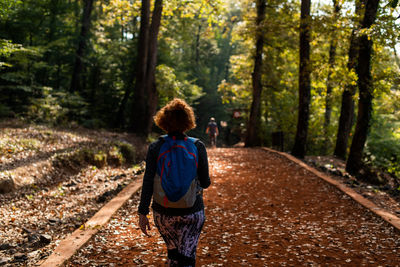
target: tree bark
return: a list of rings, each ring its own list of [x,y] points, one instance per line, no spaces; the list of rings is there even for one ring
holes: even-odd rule
[[[259,136],[260,112],[261,101],[262,85],[261,79],[262,73],[262,57],[264,42],[263,29],[262,29],[265,16],[266,2],[265,0],[257,0],[257,4],[256,33],[256,48],[254,68],[252,75],[252,81],[253,93],[249,119],[247,127],[247,131],[245,141],[245,146],[249,147],[251,146],[255,146],[260,144]]]
[[[83,63],[82,59],[85,53],[86,43],[90,31],[91,21],[91,15],[93,7],[94,0],[84,0],[84,8],[82,18],[82,22],[80,34],[78,38],[78,46],[75,55],[75,62],[72,74],[70,89],[71,92],[77,91],[81,91],[82,89],[81,73],[83,69]]]
[[[326,154],[329,146],[329,127],[331,119],[332,105],[332,92],[333,86],[332,77],[333,71],[335,67],[337,42],[336,29],[333,29],[331,36],[328,64],[328,72],[326,86],[327,87],[325,101],[325,109],[323,129],[324,129],[324,140],[323,145],[321,151],[322,154]],[[337,0],[333,0],[334,10],[333,18],[336,20],[339,18],[340,6]]]
[[[80,19],[79,18],[80,14],[79,16],[80,10],[80,0],[75,0],[74,3],[74,7],[73,5],[74,11],[75,26],[75,30],[76,34],[78,33],[79,29],[79,23]]]
[[[157,60],[158,35],[161,22],[163,4],[163,0],[155,0],[151,23],[150,27],[149,38],[149,45],[147,70],[146,81],[147,100],[146,119],[146,135],[151,132],[151,128],[153,123],[153,116],[155,113],[157,107],[158,99],[155,76]]]
[[[358,77],[359,98],[358,109],[357,122],[354,137],[353,137],[348,160],[346,164],[346,169],[350,174],[357,175],[363,166],[363,151],[370,125],[372,110],[373,88],[373,84],[371,72],[371,65],[372,47],[373,41],[365,32],[360,36],[358,62],[356,69]],[[379,0],[368,0],[366,6],[364,18],[362,24],[362,29],[369,29],[375,21],[378,7],[379,5]]]
[[[97,61],[92,63],[94,63],[92,69],[91,68],[91,73],[90,82],[91,80],[90,89],[90,98],[89,96],[90,101],[90,105],[91,111],[92,111],[94,115],[96,111],[97,98],[97,94],[100,82],[101,72],[101,70],[99,62],[96,60]]]
[[[310,46],[311,18],[310,14],[311,4],[311,0],[302,0],[301,5],[300,34],[300,45],[299,88],[299,103],[298,116],[297,129],[294,146],[292,152],[293,155],[300,158],[304,158],[306,151],[306,146],[308,129],[309,119],[309,113],[310,95],[311,85],[310,76],[311,72],[310,59]]]
[[[57,22],[57,17],[59,9],[58,4],[58,0],[51,0],[50,5],[50,21],[48,37],[48,41],[49,43],[53,41],[56,30],[57,25],[56,20]]]
[[[114,121],[114,127],[119,128],[125,128],[126,116],[126,112],[127,105],[129,98],[132,94],[136,70],[136,60],[133,52],[130,59],[129,68],[127,71],[128,75],[126,79],[124,87],[125,91],[124,95],[119,106],[116,117]],[[137,18],[138,17],[134,17],[132,20],[134,26]]]
[[[342,94],[341,110],[340,114],[339,123],[334,154],[337,158],[345,159],[347,153],[348,141],[354,119],[354,110],[355,106],[354,102],[353,97],[356,91],[356,85],[351,84],[347,84]],[[350,39],[350,45],[348,55],[348,59],[347,68],[349,73],[356,72],[356,68],[358,52],[359,48],[359,39],[356,34],[360,27],[360,23],[357,24],[356,28],[352,31]],[[357,17],[361,15],[363,1],[356,1],[356,8],[355,12]]]
[[[142,0],[141,15],[140,28],[139,32],[138,55],[136,73],[136,80],[134,90],[133,112],[133,116],[132,127],[133,132],[140,134],[144,134],[146,130],[146,122],[145,118],[146,112],[145,86],[146,82],[146,76],[148,57],[148,48],[149,30],[150,8],[150,0]]]
[[[200,52],[200,42],[201,26],[202,28],[201,22],[198,27],[198,30],[196,35],[195,52],[195,62],[197,66],[199,64]]]

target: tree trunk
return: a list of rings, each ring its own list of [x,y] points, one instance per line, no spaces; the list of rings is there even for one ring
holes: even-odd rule
[[[56,30],[57,25],[56,20],[57,22],[57,17],[59,9],[58,4],[58,0],[51,0],[50,5],[50,21],[48,37],[48,41],[49,43],[53,41]]]
[[[79,28],[79,24],[80,18],[79,20],[80,13],[79,15],[80,11],[80,0],[75,0],[74,3],[74,7],[73,5],[74,11],[75,28],[75,33],[78,34]]]
[[[90,83],[91,81],[90,88],[90,98],[89,96],[90,102],[90,107],[93,115],[94,114],[96,113],[97,95],[98,90],[100,82],[101,73],[101,69],[98,61],[96,60],[97,61],[92,63],[94,63],[92,68],[91,71]]]
[[[125,126],[125,112],[127,103],[129,98],[131,94],[131,92],[129,89],[129,85],[127,85],[124,95],[124,96],[120,104],[119,108],[117,112],[117,115],[115,120],[114,127],[119,128],[124,128]]]
[[[142,0],[141,15],[139,35],[138,51],[138,55],[136,73],[136,80],[134,90],[133,117],[132,128],[133,132],[140,134],[144,134],[146,130],[146,123],[145,119],[146,109],[145,88],[148,57],[148,49],[149,29],[150,7],[150,0]]]
[[[82,89],[81,73],[83,69],[83,63],[82,59],[84,56],[86,46],[86,42],[89,34],[91,22],[91,14],[93,7],[94,0],[84,0],[84,8],[82,17],[82,21],[81,30],[78,40],[78,45],[75,56],[75,62],[72,74],[70,89],[71,92],[77,91],[81,91]]]
[[[55,89],[59,90],[58,89],[60,88],[61,80],[61,72],[62,64],[59,57],[57,57],[57,69],[55,83]]]
[[[124,85],[125,92],[121,102],[118,109],[116,117],[114,121],[114,127],[119,128],[125,128],[126,117],[125,110],[126,112],[127,103],[131,94],[133,90],[132,86],[133,87],[136,70],[135,68],[136,66],[136,61],[134,56],[132,52],[131,61],[129,67],[130,69],[127,70],[127,73],[130,74],[126,79],[125,86]],[[135,24],[137,18],[135,16],[132,20],[132,23]]]
[[[311,0],[302,0],[301,5],[300,35],[300,49],[299,84],[299,101],[298,118],[295,142],[292,153],[295,157],[304,158],[306,151],[307,134],[308,130],[309,118],[310,90],[311,89],[310,78],[311,69],[310,62],[310,36],[311,18],[310,14]]]
[[[158,35],[161,21],[163,4],[163,0],[155,0],[151,23],[150,27],[149,38],[149,45],[147,70],[146,79],[147,102],[146,117],[146,134],[150,133],[153,122],[153,116],[155,113],[157,107],[158,99],[155,77],[157,59]]]
[[[118,109],[116,117],[114,121],[114,127],[119,128],[125,128],[126,116],[126,112],[127,103],[131,94],[133,90],[133,86],[136,69],[135,68],[136,62],[134,59],[133,54],[131,58],[130,69],[127,71],[132,75],[128,75],[127,79],[126,80],[124,88],[125,88],[125,92],[121,102]]]
[[[354,102],[353,97],[356,91],[356,85],[351,84],[347,84],[342,94],[341,110],[340,114],[339,123],[334,154],[337,158],[345,159],[347,152],[348,141],[354,119]],[[348,55],[348,59],[347,68],[349,73],[356,72],[356,68],[359,45],[359,40],[356,33],[360,27],[358,22],[356,28],[352,31],[350,39],[350,45]],[[362,5],[362,1],[356,1],[356,11],[355,9],[356,16],[361,16]]]
[[[262,72],[262,56],[264,43],[263,28],[263,22],[265,17],[266,1],[264,0],[257,0],[256,36],[256,50],[254,68],[252,75],[253,96],[248,124],[245,142],[245,146],[255,146],[260,144],[259,136],[260,110],[261,102],[262,84],[261,80]]]
[[[324,140],[321,152],[322,154],[326,154],[329,146],[329,127],[331,119],[332,105],[332,92],[333,86],[332,77],[333,71],[335,67],[337,42],[336,29],[333,29],[331,36],[328,64],[328,73],[326,85],[327,87],[325,101],[325,109],[323,129],[324,129]],[[333,0],[334,10],[333,17],[335,21],[339,18],[340,6],[337,0]]]
[[[201,29],[202,25],[200,24],[199,23],[198,30],[196,36],[195,53],[195,59],[196,65],[197,67],[199,63],[200,53],[200,39]]]
[[[371,70],[372,40],[365,32],[360,36],[358,62],[356,69],[358,77],[359,97],[357,121],[354,137],[353,137],[349,155],[346,165],[346,171],[354,175],[358,174],[363,166],[363,151],[370,125],[372,111],[373,87]],[[375,21],[378,7],[379,5],[379,0],[368,0],[366,6],[364,18],[362,24],[362,29],[369,29]]]

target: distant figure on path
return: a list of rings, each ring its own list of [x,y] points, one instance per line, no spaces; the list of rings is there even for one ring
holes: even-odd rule
[[[211,147],[216,147],[217,137],[219,134],[219,132],[217,124],[215,121],[215,118],[211,117],[206,129],[206,134],[209,134],[210,141]]]
[[[168,266],[195,266],[196,251],[200,234],[205,221],[204,207],[202,194],[203,188],[209,187],[210,183],[207,152],[204,144],[200,140],[186,136],[185,132],[196,127],[194,114],[192,108],[184,101],[180,99],[173,99],[154,116],[155,124],[167,133],[149,146],[146,159],[146,167],[138,212],[139,212],[139,225],[142,232],[149,237],[147,230],[150,230],[150,225],[147,217],[151,200],[153,199],[152,205],[154,222],[166,244],[168,252]]]

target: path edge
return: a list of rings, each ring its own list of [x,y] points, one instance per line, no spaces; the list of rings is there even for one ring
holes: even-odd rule
[[[361,195],[353,190],[342,183],[334,179],[312,167],[295,157],[287,153],[283,152],[277,151],[273,149],[265,147],[263,147],[260,149],[270,152],[286,157],[289,160],[297,164],[303,168],[309,171],[318,177],[325,181],[334,186],[349,196],[354,200],[387,222],[400,231],[400,218],[393,214],[379,207],[371,201],[365,198]]]
[[[141,188],[143,175],[140,175],[105,205],[79,229],[75,230],[72,234],[68,236],[60,242],[50,256],[39,265],[41,267],[55,267],[64,266],[76,252],[86,244],[102,227],[108,223],[110,219],[116,212],[120,208]]]

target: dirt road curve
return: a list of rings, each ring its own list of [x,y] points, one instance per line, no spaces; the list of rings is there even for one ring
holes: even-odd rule
[[[205,193],[206,212],[207,220],[200,242],[197,254],[197,266],[400,266],[400,233],[391,226],[329,184],[281,156],[257,149],[233,148],[208,150],[212,180],[212,185]],[[137,206],[138,196],[135,196],[93,240],[73,258],[69,266],[163,266],[166,255],[164,245],[155,228],[152,229],[152,238],[144,238],[137,227]]]

